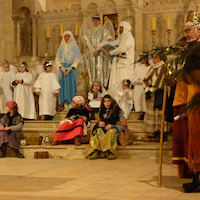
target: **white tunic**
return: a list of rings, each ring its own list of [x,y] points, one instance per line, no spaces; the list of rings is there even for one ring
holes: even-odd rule
[[[134,69],[133,75],[131,80],[134,85],[134,103],[135,111],[138,112],[145,112],[146,110],[145,93],[143,84],[143,80],[146,76],[148,73],[150,69],[150,66],[146,66],[145,64],[137,63],[136,62]]]
[[[60,86],[57,79],[56,74],[51,72],[47,73],[48,72],[42,72],[44,73],[40,74],[34,85],[34,88],[36,88],[36,92],[40,92],[39,99],[39,115],[49,115],[54,116],[56,112],[56,99],[57,99],[54,95],[54,93],[58,93],[58,91],[60,88]]]
[[[94,93],[90,92],[88,92],[88,99],[90,100],[89,105],[91,108],[99,108],[101,103],[101,101],[99,101],[99,98],[103,98],[107,93],[105,89],[104,88],[103,86],[102,88],[102,93],[98,92],[97,94],[97,98],[95,100],[94,95]]]
[[[0,103],[1,113],[6,113],[5,105],[7,101],[13,100],[13,89],[11,85],[14,80],[15,73],[14,75],[14,73],[10,71],[6,72],[2,71],[0,74]]]
[[[14,88],[14,100],[18,105],[18,110],[22,117],[28,119],[36,119],[36,115],[34,99],[33,92],[33,77],[31,73],[27,72],[22,72],[24,73],[17,73],[15,76],[15,80],[23,80],[23,82],[22,84],[20,83],[15,86],[13,86]]]
[[[131,32],[126,32],[128,33],[125,33],[116,41],[112,43],[112,42],[109,44],[114,45],[119,45],[117,48],[109,52],[111,56],[115,56],[112,62],[110,65],[111,72],[110,73],[109,87],[113,86],[125,79],[131,79],[131,73],[132,75],[134,64],[133,66],[134,61],[135,43],[134,37],[132,36]]]

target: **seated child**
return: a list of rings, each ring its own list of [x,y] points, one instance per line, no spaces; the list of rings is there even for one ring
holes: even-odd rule
[[[37,79],[34,85],[34,86],[36,93],[39,97],[39,116],[44,115],[44,120],[52,120],[54,115],[56,114],[56,102],[58,95],[60,87],[60,85],[57,78],[55,73],[52,72],[52,62],[50,61],[46,62],[45,61],[44,66],[45,72],[41,73]]]
[[[15,101],[8,101],[6,104],[6,108],[7,114],[2,117],[0,121],[0,143],[1,151],[0,158],[2,158],[6,156],[6,154],[7,146],[11,147],[14,151],[15,152],[17,157],[22,158],[24,158],[24,156],[18,151],[20,143],[19,140],[23,136],[21,132],[24,124],[22,116],[18,113],[18,107]]]
[[[118,104],[120,108],[124,113],[124,117],[127,119],[133,107],[133,85],[132,85],[130,80],[128,79],[124,79],[122,82],[113,87],[109,88],[108,92],[115,100]]]
[[[106,91],[103,86],[101,86],[100,82],[94,81],[92,85],[91,90],[92,91],[88,92],[89,106],[90,106],[92,110],[91,115],[92,119],[96,118],[94,117],[94,113],[99,111],[99,106],[100,108],[101,101],[103,97],[106,93]]]
[[[54,140],[53,145],[59,144],[57,143],[60,141],[65,141],[73,139],[76,146],[79,146],[80,144],[80,137],[87,135],[87,131],[85,130],[84,132],[84,127],[88,127],[90,126],[90,122],[89,113],[87,109],[87,108],[84,107],[85,101],[84,97],[80,96],[75,96],[72,101],[72,107],[69,111],[66,117],[67,119],[61,124],[56,133],[54,136]]]
[[[96,125],[94,126],[92,136],[90,139],[90,143],[88,148],[86,151],[86,157],[90,159],[96,159],[100,157],[101,152],[105,152],[108,160],[116,159],[117,153],[116,155],[117,141],[119,132],[124,131],[127,124],[126,120],[123,115],[123,113],[120,109],[116,102],[114,101],[110,95],[105,95],[102,100],[101,106],[100,108],[99,119]]]

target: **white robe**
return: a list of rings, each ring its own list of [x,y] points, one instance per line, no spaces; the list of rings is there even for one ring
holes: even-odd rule
[[[143,84],[143,80],[146,76],[148,73],[150,69],[150,66],[146,66],[146,65],[140,63],[136,63],[134,69],[133,73],[132,78],[131,80],[134,86],[134,103],[135,111],[138,112],[145,112],[146,110],[145,92]]]
[[[119,39],[115,41],[110,43],[110,45],[115,45],[113,46],[119,45],[117,48],[111,51],[110,50],[110,55],[113,56],[115,56],[112,62],[111,64],[110,62],[110,70],[111,68],[109,83],[109,88],[113,86],[114,86],[120,82],[125,79],[131,79],[131,74],[133,73],[133,69],[134,65],[133,66],[134,61],[135,43],[134,37],[132,36],[131,32],[126,32],[128,33],[124,33]],[[120,54],[125,54],[125,58],[121,58],[124,57]]]
[[[36,115],[34,98],[33,93],[33,77],[31,73],[27,72],[22,72],[24,73],[17,73],[15,76],[15,80],[23,80],[23,83],[21,84],[19,83],[18,85],[14,86],[14,100],[18,105],[18,112],[21,114],[23,118],[30,119],[36,119]]]
[[[0,74],[0,103],[1,113],[6,113],[6,108],[5,110],[6,104],[6,102],[12,100],[13,100],[13,89],[11,85],[14,80],[15,73],[14,75],[14,73],[10,71],[6,72],[2,71]]]
[[[34,88],[36,88],[36,92],[40,92],[39,99],[39,115],[49,115],[54,116],[56,112],[56,99],[57,99],[54,95],[54,93],[58,93],[59,89],[60,89],[60,85],[58,82],[58,80],[55,73],[49,72],[50,73],[44,72],[41,74],[40,74],[34,85]]]
[[[89,106],[92,108],[99,108],[101,104],[101,101],[99,101],[99,98],[103,98],[107,93],[103,86],[102,87],[102,93],[98,92],[97,95],[97,99],[94,99],[94,93],[90,92],[88,92],[88,98],[90,102],[89,101]]]

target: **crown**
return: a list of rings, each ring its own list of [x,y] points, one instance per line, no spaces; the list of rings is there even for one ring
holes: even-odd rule
[[[192,22],[200,22],[200,17],[199,13],[194,11],[190,10],[188,13],[186,21],[187,22],[191,21]]]

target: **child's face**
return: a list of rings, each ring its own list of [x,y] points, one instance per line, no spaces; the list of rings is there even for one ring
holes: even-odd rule
[[[47,66],[45,70],[47,72],[51,72],[52,70],[52,66]]]
[[[72,108],[75,109],[80,109],[81,107],[74,101],[72,101]]]
[[[123,84],[122,85],[122,89],[124,90],[129,88],[127,85]]]
[[[71,36],[69,34],[65,34],[64,37],[65,42],[67,43],[69,40]]]
[[[12,111],[7,105],[6,108],[6,112],[11,112]]]
[[[106,109],[110,109],[111,104],[111,100],[109,98],[105,98],[104,101],[104,105]]]
[[[19,68],[19,72],[23,72],[22,73],[26,71],[26,67],[24,66],[20,66]]]
[[[190,73],[190,74],[192,81],[198,85],[200,85],[200,69],[196,69],[194,70]]]
[[[160,57],[158,55],[154,55],[153,58],[153,64],[156,64],[161,61]]]
[[[93,90],[94,92],[98,92],[100,89],[100,84],[98,83],[94,83],[93,86]]]
[[[10,67],[7,65],[3,65],[2,69],[5,73],[6,72],[10,71]]]
[[[100,25],[100,20],[98,19],[92,19],[93,23],[93,26],[96,27]]]
[[[142,64],[146,64],[147,63],[147,59],[142,59],[141,62]]]

